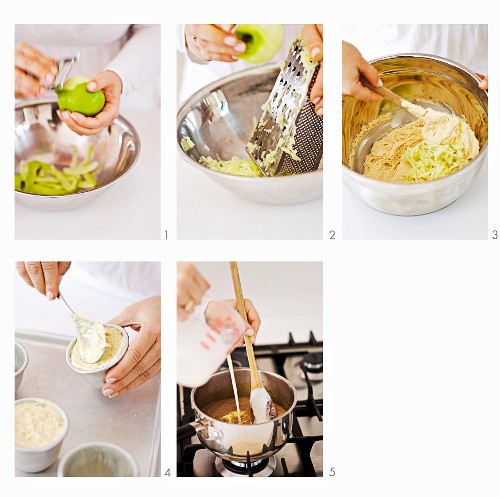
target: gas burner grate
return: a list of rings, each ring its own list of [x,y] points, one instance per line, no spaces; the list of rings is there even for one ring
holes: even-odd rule
[[[293,471],[289,470],[291,460],[280,456],[285,452],[284,448],[275,455],[275,463],[279,465],[283,476],[298,476],[315,477],[322,473],[322,468],[315,468],[311,453],[315,445],[323,440],[323,434],[304,435],[300,420],[314,418],[322,423],[323,409],[323,398],[314,398],[313,384],[307,370],[301,362],[300,367],[303,372],[307,390],[307,400],[298,400],[294,410],[294,418],[291,435],[285,446],[294,445],[297,450],[300,470]],[[292,357],[301,357],[309,353],[322,352],[323,342],[317,340],[311,330],[308,342],[296,342],[290,332],[288,342],[283,344],[261,345],[254,345],[255,358],[267,358],[272,360],[276,373],[286,378],[284,365],[287,358]],[[194,463],[197,452],[202,451],[210,452],[201,443],[194,443],[190,440],[178,441],[177,461],[177,476],[182,477],[196,477]],[[190,395],[191,389],[178,386],[178,397],[177,408],[178,426],[195,421],[195,415],[190,402]],[[242,476],[251,477],[263,469],[252,464],[248,461],[238,464],[238,470]],[[211,476],[220,476],[227,471],[235,472],[230,462],[219,460],[216,469],[215,457]],[[244,366],[248,366],[244,351],[236,351],[231,355]],[[267,470],[266,476],[273,472]],[[219,471],[222,466],[223,471]]]

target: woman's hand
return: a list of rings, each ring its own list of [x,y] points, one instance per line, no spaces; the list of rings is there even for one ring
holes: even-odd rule
[[[482,89],[487,91],[488,89],[488,78],[487,74],[486,76],[482,74],[478,73],[476,73],[481,79],[481,81],[478,86]]]
[[[310,99],[315,106],[315,112],[319,115],[323,116],[323,32],[323,24],[305,24],[301,32],[301,35],[313,60],[320,63],[320,68],[310,94]]]
[[[57,62],[53,59],[46,56],[30,45],[24,44],[18,44],[15,50],[15,96],[18,98],[40,97],[47,92],[44,83],[48,85],[54,82],[58,72]]]
[[[361,74],[374,86],[382,86],[383,84],[376,69],[363,58],[357,48],[343,40],[342,45],[342,93],[345,95],[350,95],[366,102],[375,102],[381,100],[381,96],[361,84],[360,80]]]
[[[35,288],[51,301],[59,295],[59,286],[62,276],[66,273],[72,262],[29,262],[17,261],[16,268],[19,274],[27,284]]]
[[[102,129],[110,126],[119,114],[122,88],[122,83],[121,79],[115,72],[106,70],[99,73],[87,83],[87,90],[91,92],[102,90],[105,97],[105,105],[99,114],[93,117],[87,117],[77,112],[62,111],[58,110],[57,112],[60,118],[71,130],[80,135],[93,135],[97,133]]]
[[[238,60],[236,56],[245,52],[246,48],[245,43],[237,39],[231,31],[235,26],[235,24],[224,25],[220,24],[187,24],[185,27],[185,38],[186,48],[198,58],[204,61],[213,61],[234,62]]]
[[[107,371],[105,383],[101,390],[104,396],[112,398],[122,395],[133,390],[159,373],[161,368],[161,296],[154,296],[140,301],[126,308],[109,322],[124,327],[129,326],[140,333],[131,343],[123,358],[113,367]]]
[[[245,299],[245,307],[247,315],[247,322],[249,326],[246,331],[246,335],[251,337],[252,343],[254,343],[258,333],[261,322],[260,316],[259,315],[251,300]],[[230,305],[236,310],[238,310],[236,300],[232,299],[225,300]]]
[[[195,305],[201,304],[202,297],[211,285],[202,277],[193,264],[189,263],[183,263],[179,262],[177,265],[177,318],[180,320],[185,320],[194,309]]]

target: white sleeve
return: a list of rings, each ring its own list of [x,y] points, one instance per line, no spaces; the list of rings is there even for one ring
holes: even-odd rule
[[[161,31],[161,27],[158,23],[157,25],[132,25],[133,34],[125,43],[115,58],[107,65],[106,69],[116,73],[121,77],[123,88],[122,93],[125,95],[133,91],[138,89],[160,73]]]
[[[187,49],[185,41],[185,24],[177,24],[176,27],[176,41],[177,49],[180,53],[185,54],[187,54]]]

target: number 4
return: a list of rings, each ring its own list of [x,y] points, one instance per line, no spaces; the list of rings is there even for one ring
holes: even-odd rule
[[[169,478],[171,475],[170,468],[168,468],[166,472],[165,471],[164,476],[168,476]]]

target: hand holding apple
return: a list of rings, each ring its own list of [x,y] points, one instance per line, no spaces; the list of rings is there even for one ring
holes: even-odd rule
[[[86,104],[78,110],[80,111],[72,111],[70,107],[65,107],[57,111],[60,118],[71,130],[80,135],[93,135],[98,133],[102,129],[110,126],[119,114],[122,88],[122,81],[118,74],[110,70],[106,70],[98,73],[87,83],[82,92],[86,99],[90,96],[98,94],[101,90],[104,97],[104,105],[101,110],[94,114],[91,112],[85,112]],[[91,97],[88,104],[93,104]]]
[[[237,39],[237,37],[230,31],[236,26],[233,24],[226,25],[216,24],[187,24],[185,28],[185,41],[187,49],[197,58],[206,62],[214,60],[225,62],[234,62],[238,60],[236,56],[242,54],[246,49],[245,44]]]
[[[238,25],[232,24],[227,25],[219,24],[194,24],[185,26],[185,40],[188,50],[199,59],[203,61],[212,61],[233,62],[241,60],[254,64],[258,64],[269,61],[281,48],[283,41],[283,27],[279,24],[242,24]]]
[[[302,37],[311,56],[312,60],[320,63],[320,68],[310,94],[310,99],[315,106],[315,112],[319,115],[323,115],[323,24],[305,24],[301,32]]]

